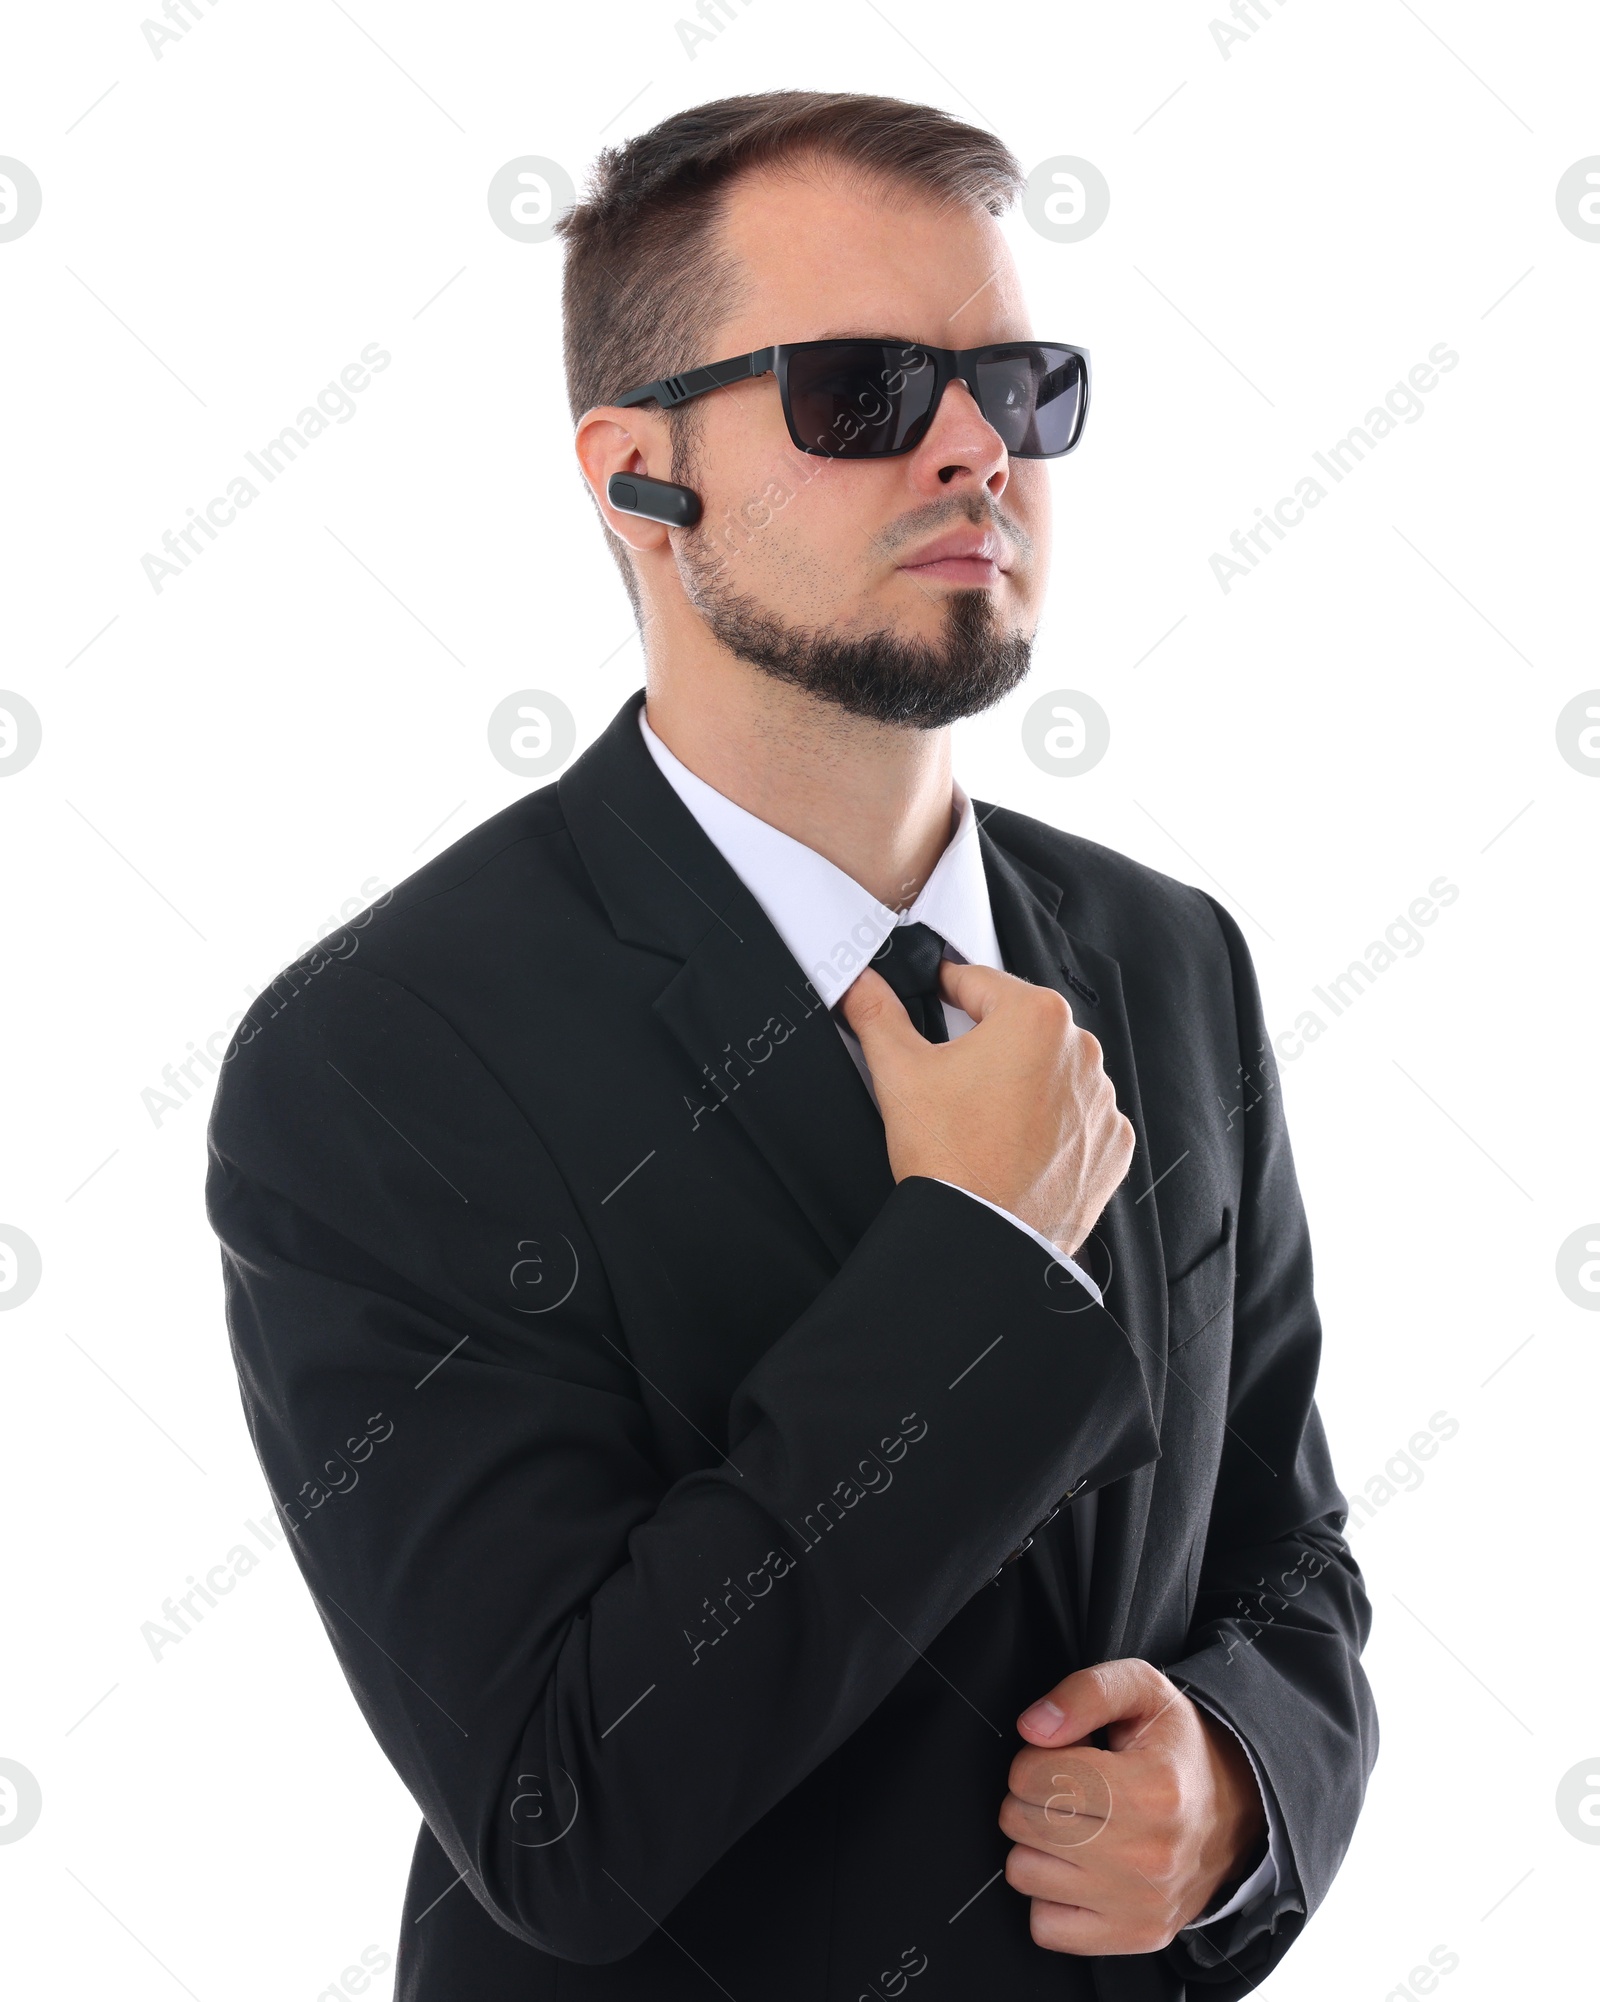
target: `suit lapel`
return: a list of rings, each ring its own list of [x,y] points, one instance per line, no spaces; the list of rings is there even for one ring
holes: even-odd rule
[[[753,898],[744,890],[728,909],[734,925],[709,928],[654,1007],[699,1070],[709,1068],[730,1095],[725,1103],[804,1212],[836,1263],[843,1264],[894,1188],[883,1124],[830,1014]]]
[[[635,693],[603,734],[557,783],[565,819],[620,938],[677,959],[653,1005],[657,1017],[678,1042],[700,1080],[703,1100],[738,1121],[808,1219],[836,1264],[848,1256],[894,1187],[882,1122],[828,1011],[759,905],[658,769],[640,735],[637,717],[644,691]]]
[[[1002,849],[983,824],[992,810],[979,806],[981,843],[995,923],[1007,971],[1060,992],[1073,1008],[1074,1020],[1096,1036],[1121,1109],[1135,1130],[1135,1150],[1129,1173],[1109,1203],[1079,1260],[1104,1289],[1106,1307],[1128,1338],[1143,1372],[1157,1428],[1162,1418],[1166,1372],[1167,1302],[1163,1257],[1155,1202],[1147,1197],[1153,1173],[1119,965],[1110,955],[1068,932],[1057,919],[1063,888]],[[1091,1663],[1116,1657],[1123,1648],[1157,1465],[1155,1460],[1099,1492],[1084,1660]]]

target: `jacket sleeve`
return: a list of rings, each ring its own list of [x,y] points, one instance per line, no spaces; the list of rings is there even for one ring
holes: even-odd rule
[[[1286,1837],[1291,1866],[1274,1894],[1217,1923],[1179,1934],[1165,1955],[1189,1985],[1226,2002],[1258,1985],[1283,1955],[1325,1895],[1350,1843],[1379,1744],[1375,1704],[1359,1659],[1372,1619],[1360,1572],[1342,1533],[1349,1509],[1338,1487],[1314,1396],[1321,1340],[1308,1235],[1255,976],[1244,939],[1227,911],[1211,900],[1232,964],[1243,1090],[1228,1116],[1240,1124],[1243,1168],[1226,1432],[1187,1652],[1164,1671],[1233,1727],[1254,1756]]]
[[[1159,1446],[1139,1366],[1123,1334],[1097,1305],[1063,1318],[1040,1249],[1004,1218],[929,1177],[900,1182],[844,1264],[738,1385],[701,1469],[665,1480],[603,1259],[636,1255],[611,1239],[601,1191],[574,1191],[521,1108],[444,1018],[395,979],[313,952],[258,1000],[225,1057],[209,1132],[208,1211],[221,1245],[229,1330],[253,1444],[340,1664],[370,1727],[472,1893],[503,1929],[575,1963],[615,1961],[632,1952],[719,1857],[866,1719],[924,1649],[1069,1487],[1113,1481],[1154,1458]]]

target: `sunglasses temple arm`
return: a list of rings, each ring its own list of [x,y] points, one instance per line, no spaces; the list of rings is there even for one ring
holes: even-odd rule
[[[770,347],[746,355],[690,369],[630,391],[617,399],[618,407],[630,407],[653,401],[662,408],[672,408],[692,398],[768,372],[774,367],[774,350]]]

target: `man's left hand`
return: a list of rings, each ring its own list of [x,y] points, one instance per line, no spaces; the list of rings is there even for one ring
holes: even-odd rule
[[[1084,1956],[1158,1952],[1212,1903],[1220,1887],[1242,1881],[1266,1852],[1266,1820],[1257,1783],[1243,1747],[1228,1726],[1197,1705],[1150,1663],[1135,1658],[1110,1661],[1072,1674],[1022,1714],[1017,1727],[1027,1742],[1013,1761],[999,1826],[1014,1842],[1004,1869],[1008,1883],[1031,1899],[1030,1931],[1035,1944]],[[1087,1742],[1104,1729],[1108,1751]]]

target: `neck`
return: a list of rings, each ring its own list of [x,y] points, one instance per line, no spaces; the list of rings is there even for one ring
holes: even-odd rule
[[[681,762],[724,796],[827,858],[880,901],[898,911],[915,900],[953,834],[955,821],[949,729],[919,730],[853,716],[730,656],[678,664],[656,659],[648,663],[646,716],[650,726]]]

